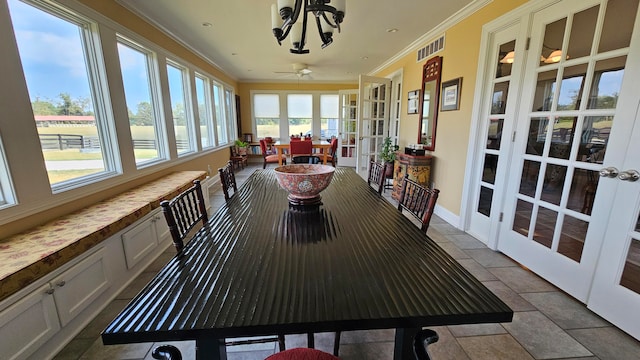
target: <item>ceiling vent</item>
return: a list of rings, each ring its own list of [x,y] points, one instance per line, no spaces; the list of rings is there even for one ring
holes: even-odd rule
[[[443,35],[438,38],[425,46],[417,50],[417,63],[444,49],[444,43],[445,35]]]

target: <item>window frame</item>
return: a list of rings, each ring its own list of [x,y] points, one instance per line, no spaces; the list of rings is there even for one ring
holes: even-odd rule
[[[151,106],[154,118],[154,134],[157,144],[156,149],[158,153],[156,158],[138,162],[135,162],[138,170],[142,169],[168,161],[170,159],[168,150],[167,129],[163,108],[163,103],[160,94],[162,90],[159,79],[159,74],[158,55],[156,51],[119,32],[116,35],[116,45],[121,44],[141,53],[145,55],[146,65]],[[125,96],[125,106],[127,110],[129,106],[126,102],[126,90],[123,82],[123,96]],[[130,119],[128,119],[128,128],[132,139]],[[122,69],[120,64],[120,71],[122,77]],[[135,151],[135,149],[132,144],[132,150]],[[133,153],[134,158],[135,160],[135,153]]]
[[[176,130],[176,126],[175,122],[176,118],[173,112],[173,104],[174,100],[171,93],[171,86],[169,86],[169,103],[171,108],[172,114],[171,118],[173,127],[176,150],[178,157],[183,157],[197,152],[195,129],[196,124],[193,107],[193,93],[195,90],[190,85],[190,78],[191,72],[188,67],[177,61],[167,58],[166,61],[167,78],[168,84],[170,81],[168,68],[171,67],[181,72],[182,99],[184,108],[184,113],[187,138],[187,148],[181,152],[179,151]]]

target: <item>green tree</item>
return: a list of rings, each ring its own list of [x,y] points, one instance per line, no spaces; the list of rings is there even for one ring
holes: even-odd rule
[[[72,99],[70,93],[61,93],[57,96],[61,99],[57,107],[57,115],[90,115],[94,114],[90,111],[90,100],[86,98],[80,97],[76,99]]]
[[[56,106],[52,103],[50,99],[42,100],[37,97],[35,101],[32,102],[32,108],[35,115],[57,115],[57,110]]]
[[[152,105],[148,102],[140,102],[137,106],[137,110],[135,118],[130,118],[130,124],[133,125],[146,126],[150,126],[154,124],[153,119],[154,119]]]

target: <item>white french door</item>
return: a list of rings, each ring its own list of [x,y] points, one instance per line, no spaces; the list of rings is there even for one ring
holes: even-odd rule
[[[627,142],[626,157],[622,162],[610,164],[619,164],[621,171],[617,177],[607,179],[617,184],[617,190],[615,194],[602,250],[596,269],[595,276],[587,304],[589,308],[634,337],[640,340],[640,280],[640,183],[637,179],[640,175],[640,159],[638,152],[640,141],[640,110],[636,110],[634,127],[627,134],[632,133],[631,139]],[[640,76],[640,72],[636,72],[635,80]]]
[[[358,123],[357,119],[358,101],[358,90],[355,89],[351,90],[343,90],[339,91],[340,103],[340,121],[339,148],[337,149],[339,166],[356,167],[357,151],[356,139],[358,138]]]
[[[389,122],[390,97],[391,89],[391,80],[387,78],[381,78],[363,75],[359,76],[359,85],[358,128],[356,169],[359,174],[366,176],[370,160],[378,160],[378,155],[381,149],[384,139],[388,135],[387,126]]]
[[[533,13],[530,47],[526,55],[515,135],[503,209],[504,217],[499,230],[498,249],[578,299],[588,304],[597,264],[611,271],[624,265],[626,261],[604,264],[602,257],[615,240],[608,235],[617,219],[608,220],[617,212],[614,195],[619,182],[607,168],[624,162],[635,117],[628,114],[635,112],[640,94],[631,88],[640,63],[640,57],[631,52],[632,36],[638,44],[638,26],[634,25],[639,2],[619,0],[566,0]],[[633,206],[627,203],[623,211],[637,214],[637,198]],[[617,229],[619,238],[632,239],[633,230],[621,235]],[[640,296],[635,296],[636,309],[640,307]],[[620,249],[614,257],[623,258]]]

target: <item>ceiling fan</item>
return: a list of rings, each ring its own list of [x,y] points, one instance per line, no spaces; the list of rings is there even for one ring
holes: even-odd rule
[[[301,79],[305,77],[310,78],[311,78],[311,76],[312,70],[310,70],[307,64],[303,63],[292,63],[293,71],[289,71],[285,72],[279,71],[274,72],[274,73],[285,74],[293,74],[297,76],[297,77]]]

